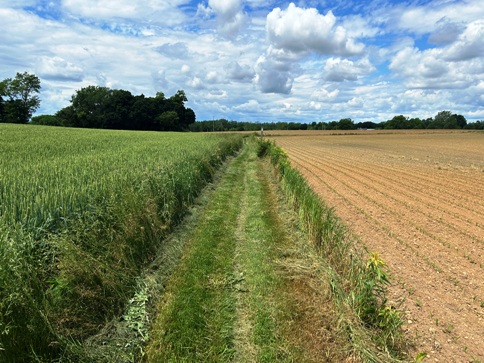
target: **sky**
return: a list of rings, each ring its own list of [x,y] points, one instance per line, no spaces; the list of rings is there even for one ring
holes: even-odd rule
[[[378,0],[373,1],[341,0],[327,1],[195,0],[0,0],[0,80],[14,77],[17,71],[33,73],[41,79],[41,106],[36,114],[53,114],[69,104],[76,90],[92,85],[128,90],[134,95],[153,96],[160,91],[168,97],[183,89],[188,99],[186,106],[194,109],[198,120],[221,119],[256,122],[290,121],[307,123],[352,118],[355,122],[388,120],[397,115],[426,118],[445,110],[464,115],[468,121],[484,120],[484,2],[480,0],[416,0],[412,1]]]

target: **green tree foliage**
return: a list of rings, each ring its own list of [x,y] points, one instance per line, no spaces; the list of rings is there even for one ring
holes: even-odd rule
[[[38,116],[33,116],[30,123],[35,125],[56,126],[62,126],[62,125],[58,117],[51,115],[42,115]]]
[[[2,96],[2,92],[0,89],[0,122],[4,122],[3,121],[5,117],[5,103]]]
[[[473,123],[468,123],[465,127],[465,129],[484,130],[484,121],[481,121],[479,120]]]
[[[175,129],[177,124],[179,123],[179,117],[176,111],[167,111],[162,113],[159,117],[160,130],[165,131],[169,131]]]
[[[465,117],[458,114],[454,114],[450,111],[441,111],[433,118],[422,119],[418,118],[409,118],[402,115],[398,115],[387,121],[380,124],[384,129],[451,129],[472,128],[474,127],[467,127],[467,121]]]
[[[456,128],[457,128],[457,123],[453,116],[451,111],[439,111],[433,120],[428,127],[428,128],[435,129]]]
[[[158,92],[155,97],[147,97],[143,95],[133,96],[129,91],[112,89],[98,86],[89,86],[79,90],[72,96],[71,105],[57,112],[56,116],[63,126],[112,129],[139,130],[166,131],[185,131],[189,129],[189,125],[195,122],[196,117],[194,111],[184,106],[187,99],[184,91],[180,90],[168,100],[162,92]]]
[[[341,130],[352,130],[356,129],[356,127],[353,121],[349,118],[343,118],[345,119],[341,119],[338,123],[337,128]]]
[[[466,118],[462,115],[453,114],[452,116],[453,116],[456,121],[459,128],[465,128],[467,124],[467,122]]]
[[[384,123],[384,129],[421,129],[425,128],[424,123],[420,118],[409,118],[402,115],[397,115],[399,116],[396,116]]]
[[[40,106],[40,99],[36,94],[40,92],[40,79],[35,75],[26,72],[22,73],[17,73],[14,79],[8,78],[0,82],[0,122],[19,123],[28,123],[32,115]]]

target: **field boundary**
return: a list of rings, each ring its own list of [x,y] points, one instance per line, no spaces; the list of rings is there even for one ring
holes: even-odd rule
[[[269,140],[260,140],[260,149],[259,156],[268,156],[274,167],[284,192],[290,204],[298,214],[301,223],[319,254],[328,263],[327,276],[339,317],[339,329],[346,334],[354,354],[364,361],[381,362],[397,362],[407,359],[406,354],[408,343],[402,333],[402,312],[395,308],[387,305],[387,287],[390,283],[384,263],[375,252],[368,255],[368,251],[359,248],[352,234],[343,223],[311,188],[301,173],[291,166],[286,152]]]

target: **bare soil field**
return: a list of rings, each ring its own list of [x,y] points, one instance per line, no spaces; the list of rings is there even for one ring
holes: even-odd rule
[[[389,297],[392,304],[405,312],[405,332],[415,344],[411,353],[413,357],[419,352],[427,352],[426,362],[484,362],[484,133],[458,131],[354,131],[350,132],[316,131],[274,131],[265,133],[288,153],[291,161],[305,176],[324,201],[335,208],[336,213],[371,252],[379,252],[392,275],[392,284]]]

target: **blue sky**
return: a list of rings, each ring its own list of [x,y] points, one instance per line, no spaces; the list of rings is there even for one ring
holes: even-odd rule
[[[291,121],[300,122],[329,121],[349,117],[356,121],[384,121],[400,114],[410,117],[433,118],[439,111],[447,110],[464,115],[469,121],[484,119],[484,5],[482,0],[448,1],[337,1],[188,0],[0,0],[0,79],[14,77],[16,72],[34,72],[41,80],[41,107],[37,114],[52,114],[67,105],[76,90],[91,85],[107,86],[153,97],[159,90],[170,96],[180,89],[186,91],[189,106],[196,112],[198,120],[221,118],[243,121]]]

